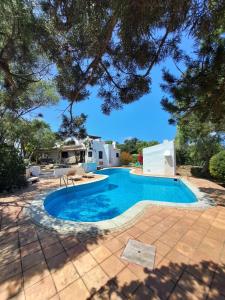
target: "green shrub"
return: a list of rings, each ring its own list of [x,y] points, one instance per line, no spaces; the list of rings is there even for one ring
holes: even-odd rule
[[[138,154],[132,154],[132,163],[137,163],[138,161]]]
[[[191,171],[191,175],[195,177],[204,178],[206,178],[210,176],[206,176],[209,174],[205,174],[203,168],[204,167],[198,166],[192,166],[190,170]]]
[[[123,165],[127,165],[132,162],[132,155],[130,153],[123,151],[122,153],[121,151],[120,159],[120,163]]]
[[[2,144],[1,146],[0,144],[0,192],[9,191],[10,191],[14,188],[17,188],[22,187],[26,185],[25,170],[25,166],[23,160],[19,155],[17,150],[12,146],[6,144]]]
[[[225,182],[225,150],[223,150],[211,157],[209,165],[210,174],[214,177]]]

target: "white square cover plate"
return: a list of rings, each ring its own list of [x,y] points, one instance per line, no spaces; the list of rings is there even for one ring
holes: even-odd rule
[[[154,246],[130,239],[127,244],[121,256],[121,258],[127,260],[128,262],[137,264],[152,270],[154,267],[155,254],[156,250],[155,246]]]

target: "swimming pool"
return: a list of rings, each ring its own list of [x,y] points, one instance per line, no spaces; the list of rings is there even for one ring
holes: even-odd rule
[[[44,207],[49,214],[60,219],[69,220],[80,222],[94,222],[111,219],[121,214],[138,202],[142,200],[150,200],[166,202],[185,203],[192,203],[197,201],[196,197],[192,191],[180,180],[175,180],[171,178],[163,178],[143,176],[131,174],[129,169],[117,168],[119,169],[107,169],[96,172],[97,173],[107,175],[109,177],[103,180],[82,185],[75,186],[58,190],[48,195],[45,200]]]

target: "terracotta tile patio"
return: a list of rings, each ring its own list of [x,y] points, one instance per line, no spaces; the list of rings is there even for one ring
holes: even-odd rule
[[[22,192],[0,198],[0,219],[1,223],[0,238],[0,299],[42,299],[67,299],[79,300],[86,299],[180,299],[184,300],[189,299],[225,299],[225,190],[214,183],[203,179],[188,178],[191,182],[210,195],[218,202],[218,206],[202,211],[153,206],[146,209],[145,214],[138,218],[134,225],[121,231],[91,236],[86,235],[77,237],[72,235],[64,236],[51,232],[36,225],[24,214],[24,209],[35,197],[39,193],[49,188],[58,186],[58,181],[51,179],[44,179]],[[152,271],[122,260],[120,256],[129,238],[156,245],[156,252],[155,269]]]

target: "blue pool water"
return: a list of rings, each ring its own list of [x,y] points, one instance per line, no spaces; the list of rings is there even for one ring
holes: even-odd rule
[[[60,189],[48,195],[44,203],[45,208],[49,214],[62,219],[75,221],[90,222],[105,220],[118,216],[136,203],[142,200],[153,200],[180,203],[191,203],[197,201],[195,196],[187,186],[179,180],[175,181],[174,179],[168,178],[147,177],[130,174],[129,169],[108,169],[99,171],[98,173],[110,176],[104,180],[83,185]]]

